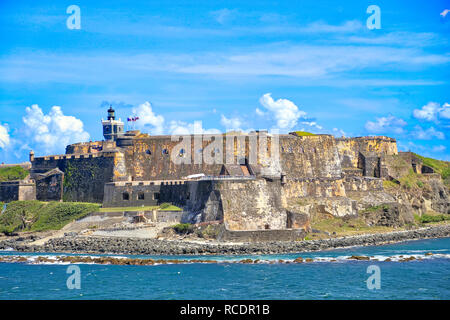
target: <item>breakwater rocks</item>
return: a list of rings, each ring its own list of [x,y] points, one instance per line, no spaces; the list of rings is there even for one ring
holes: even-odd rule
[[[225,243],[201,243],[150,239],[107,237],[66,237],[51,239],[45,245],[37,246],[27,243],[10,241],[6,244],[0,242],[0,250],[10,247],[18,251],[37,252],[55,252],[88,253],[135,254],[158,255],[201,255],[205,254],[226,255],[261,254],[294,253],[294,252],[315,251],[353,246],[361,246],[376,245],[410,240],[432,238],[450,237],[450,224],[405,231],[337,238],[322,240],[300,241],[284,242],[276,241],[272,242],[235,244]]]

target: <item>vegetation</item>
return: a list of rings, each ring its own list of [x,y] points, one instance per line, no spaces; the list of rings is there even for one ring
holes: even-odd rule
[[[29,172],[20,166],[12,166],[14,167],[10,167],[0,168],[0,181],[6,181],[21,180],[25,178],[29,173]]]
[[[0,231],[7,234],[20,231],[35,231],[58,230],[71,221],[82,218],[92,212],[98,211],[100,205],[89,203],[63,202],[44,202],[34,200],[30,201],[16,201],[9,203],[4,213],[0,215]]]
[[[296,135],[301,136],[315,136],[316,134],[304,131],[295,131]]]
[[[181,223],[176,225],[175,224],[172,228],[178,233],[183,234],[191,233],[193,230],[193,226],[189,223]]]
[[[450,183],[450,162],[446,161],[438,160],[431,158],[424,157],[417,154],[414,154],[418,157],[423,161],[423,165],[425,165],[431,167],[435,172],[440,174],[447,185],[449,185]]]
[[[368,226],[362,217],[354,218],[344,218],[329,216],[329,217],[318,219],[311,223],[311,227],[314,229],[329,233],[339,237],[342,236],[349,236],[362,234],[369,233],[377,233],[393,231],[395,229],[391,227],[379,226]],[[329,237],[322,233],[310,233],[306,238],[310,240],[324,238]],[[369,208],[366,210],[377,210],[380,206],[374,206],[376,207]]]
[[[176,206],[169,203],[164,203],[158,206],[146,206],[122,207],[100,208],[99,211],[102,212],[117,212],[136,211],[150,211],[154,210],[165,211],[181,211],[182,209]]]
[[[434,223],[443,221],[450,220],[450,215],[446,214],[433,214],[435,215],[427,214],[423,214],[422,216],[418,217],[418,222],[423,223]]]

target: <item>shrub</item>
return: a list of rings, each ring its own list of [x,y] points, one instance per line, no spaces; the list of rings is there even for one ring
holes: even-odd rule
[[[185,234],[190,233],[193,231],[193,228],[191,224],[189,223],[179,223],[181,224],[174,225],[173,228],[177,233]]]
[[[450,215],[443,214],[435,215],[429,215],[425,214],[420,217],[420,222],[423,223],[442,222],[440,221],[450,220]]]

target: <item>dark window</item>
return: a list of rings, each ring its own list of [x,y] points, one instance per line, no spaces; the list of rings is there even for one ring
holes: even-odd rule
[[[123,198],[123,200],[129,200],[129,193],[126,192],[122,194]]]
[[[153,196],[154,200],[159,200],[160,198],[160,194],[158,193],[154,193]]]
[[[191,199],[190,198],[190,194],[191,193],[187,192],[186,197],[187,200]]]
[[[163,150],[162,148],[162,154],[164,155],[168,155],[169,153],[168,149],[164,148]]]
[[[145,198],[145,196],[143,192],[139,192],[141,193],[138,193],[138,200],[144,200]]]

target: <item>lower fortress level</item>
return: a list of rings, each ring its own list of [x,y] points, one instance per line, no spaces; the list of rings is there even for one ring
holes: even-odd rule
[[[410,169],[417,173],[433,176],[432,169],[423,165],[421,160],[410,152],[398,152],[395,139],[383,136],[371,137],[339,138],[329,135],[273,134],[264,131],[245,133],[228,133],[213,137],[194,135],[189,136],[188,142],[168,136],[153,136],[136,131],[127,131],[108,140],[68,145],[64,155],[37,157],[30,151],[31,174],[26,180],[0,183],[0,201],[35,199],[45,201],[72,201],[102,203],[103,207],[149,206],[169,202],[183,208],[183,222],[197,223],[219,221],[229,230],[236,231],[295,229],[309,229],[308,221],[318,212],[337,216],[355,216],[361,210],[373,203],[394,202],[395,200],[384,192],[383,180],[393,180],[397,174],[396,161],[406,161]],[[256,157],[252,152],[252,146],[257,146]]]

